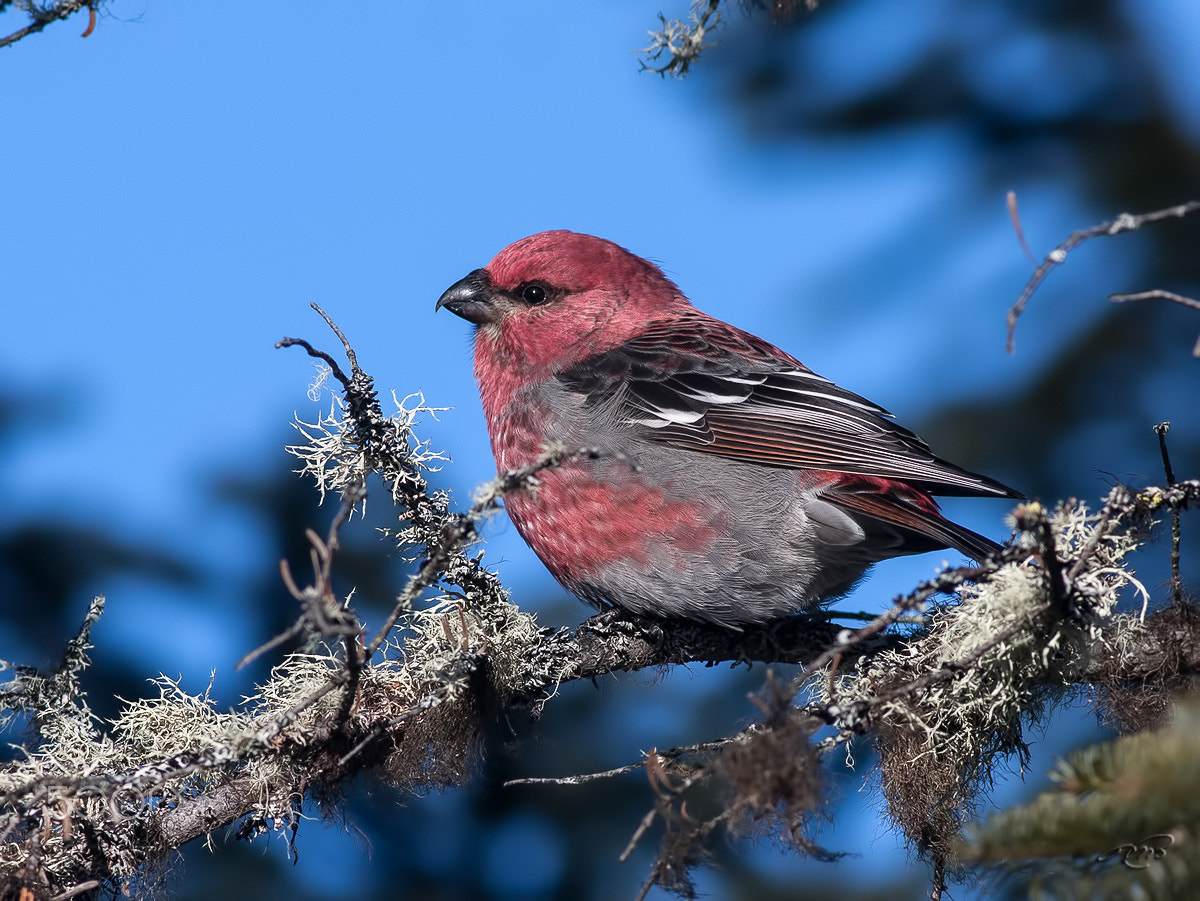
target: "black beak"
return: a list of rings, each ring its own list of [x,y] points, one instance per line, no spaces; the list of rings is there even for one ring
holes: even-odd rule
[[[496,315],[491,297],[493,289],[488,272],[484,269],[476,269],[445,291],[438,300],[435,310],[445,307],[455,314],[477,325],[490,321]]]

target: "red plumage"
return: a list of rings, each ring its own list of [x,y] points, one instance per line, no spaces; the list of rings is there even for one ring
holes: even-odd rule
[[[993,542],[942,517],[932,494],[1019,497],[1007,487],[938,459],[918,436],[896,424],[885,410],[819,376],[770,343],[698,311],[654,265],[603,239],[554,230],[518,241],[447,290],[438,303],[475,324],[475,370],[496,460],[501,470],[529,464],[550,444],[597,448],[601,454],[545,472],[538,489],[510,496],[505,504],[520,533],[561,583],[591,603],[737,626],[789,614],[849,588],[870,564],[886,557],[952,547],[978,559],[997,547]]]

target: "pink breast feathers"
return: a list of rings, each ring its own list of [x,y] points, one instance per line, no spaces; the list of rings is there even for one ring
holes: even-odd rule
[[[535,492],[525,492],[506,498],[506,506],[521,535],[558,579],[568,584],[586,582],[590,576],[615,563],[630,562],[642,566],[652,563],[687,569],[688,558],[703,553],[720,533],[720,512],[710,504],[669,498],[661,489],[642,482],[632,470],[618,483],[601,482],[590,476],[585,463],[577,463],[544,473]]]

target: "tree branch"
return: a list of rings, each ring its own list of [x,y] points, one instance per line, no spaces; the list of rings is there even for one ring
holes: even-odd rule
[[[0,39],[0,48],[10,45],[30,35],[41,31],[53,22],[69,17],[84,8],[89,9],[89,24],[81,36],[86,37],[90,35],[95,25],[95,0],[59,0],[47,6],[31,2],[20,4],[29,13],[31,20],[29,25]]]
[[[289,584],[302,612],[288,636],[305,632],[326,643],[322,651],[283,656],[257,695],[230,713],[161,679],[160,697],[128,704],[107,733],[101,732],[77,687],[87,662],[88,632],[103,606],[98,598],[58,670],[47,677],[23,667],[0,695],[10,709],[30,712],[38,740],[5,769],[0,819],[0,878],[17,878],[37,856],[36,898],[67,894],[93,882],[120,891],[183,843],[240,820],[242,836],[274,829],[294,834],[298,799],[331,797],[346,780],[365,769],[414,792],[463,783],[493,720],[519,707],[537,714],[565,682],[666,665],[764,662],[801,664],[800,677],[782,685],[769,678],[761,700],[762,723],[721,738],[653,756],[660,789],[653,816],[668,823],[668,838],[651,878],[682,886],[701,840],[747,816],[775,824],[804,853],[828,854],[806,836],[804,824],[820,794],[811,784],[817,755],[866,731],[879,737],[883,763],[942,760],[944,769],[917,774],[902,767],[886,777],[909,787],[968,785],[988,758],[1020,747],[1020,719],[1032,694],[1051,686],[1091,682],[1111,689],[1145,680],[1178,685],[1200,672],[1200,630],[1185,626],[1186,604],[1146,619],[1114,613],[1119,588],[1135,581],[1122,564],[1156,514],[1183,510],[1200,499],[1200,481],[1183,481],[1139,491],[1117,487],[1095,515],[1072,502],[1051,511],[1032,503],[1018,509],[1016,541],[980,565],[947,570],[903,596],[864,626],[843,628],[835,612],[819,612],[745,630],[603,612],[571,631],[549,632],[512,604],[496,577],[466,550],[476,539],[476,526],[507,494],[535,489],[541,472],[597,451],[552,446],[531,466],[499,475],[462,514],[451,510],[447,494],[430,490],[424,473],[436,456],[412,432],[423,403],[397,402],[397,412],[385,417],[370,377],[353,362],[350,375],[334,370],[345,394],[329,415],[299,427],[306,441],[292,449],[321,491],[338,490],[343,498],[325,539],[312,535],[312,585]],[[391,534],[404,553],[420,561],[381,631],[363,645],[353,609],[335,599],[330,585],[340,536],[370,474],[381,476],[397,506],[403,526]],[[715,777],[740,786],[728,808],[701,822],[686,815],[686,794]],[[925,816],[941,803],[919,794],[897,802],[897,818],[915,833],[924,828],[903,803]],[[810,735],[821,723],[834,726],[833,735],[813,744]],[[289,340],[335,366],[336,362],[304,341]],[[950,820],[925,830],[931,846]]]
[[[1047,254],[1044,260],[1035,270],[1016,301],[1008,311],[1007,320],[1008,332],[1006,348],[1009,353],[1014,352],[1015,329],[1019,318],[1024,311],[1029,301],[1051,270],[1065,262],[1070,251],[1086,241],[1098,236],[1113,236],[1138,229],[1145,225],[1171,218],[1182,218],[1200,209],[1200,201],[1190,201],[1173,207],[1139,215],[1124,213],[1113,220],[1073,232],[1067,239]],[[1026,246],[1016,213],[1015,199],[1010,193],[1009,208],[1019,240]],[[1167,292],[1147,292],[1141,295],[1114,295],[1113,300],[1127,300],[1140,299],[1152,293],[1156,296],[1162,296]]]

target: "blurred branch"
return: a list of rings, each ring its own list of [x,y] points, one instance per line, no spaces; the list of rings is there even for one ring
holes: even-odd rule
[[[724,0],[692,0],[687,21],[667,18],[659,13],[659,27],[648,32],[651,43],[637,51],[645,58],[638,63],[641,70],[653,72],[662,76],[685,77],[703,52],[718,44],[710,37],[723,24],[721,8]],[[819,0],[746,0],[740,5],[747,11],[751,8],[766,9],[774,23],[781,25],[793,21],[801,8],[809,12],[817,10]],[[650,64],[664,59],[660,66]]]
[[[1067,239],[1047,254],[1043,261],[1034,271],[1017,300],[1008,311],[1007,320],[1008,333],[1006,347],[1009,353],[1014,352],[1015,329],[1018,321],[1032,296],[1053,268],[1065,262],[1069,252],[1089,239],[1100,236],[1113,236],[1138,229],[1145,225],[1172,218],[1182,218],[1200,209],[1200,201],[1191,201],[1170,208],[1139,215],[1124,213],[1113,220],[1073,232]],[[1009,209],[1019,241],[1026,247],[1016,210],[1015,196],[1010,192],[1008,201]],[[1135,295],[1114,295],[1113,301],[1141,299],[1148,296],[1166,297],[1167,292],[1156,291]],[[1169,295],[1186,305],[1199,305],[1194,301]],[[1196,348],[1200,352],[1200,342]]]
[[[1195,897],[1200,881],[1200,855],[1195,854],[1195,842],[1200,830],[1200,808],[1181,786],[1194,785],[1200,768],[1195,750],[1200,742],[1200,698],[1193,693],[1177,702],[1171,723],[1163,728],[1125,736],[1079,750],[1058,762],[1049,777],[1058,785],[1024,805],[993,812],[986,821],[971,828],[956,849],[961,859],[972,863],[993,862],[1012,868],[1022,862],[1033,877],[1033,895],[1060,898],[1124,898]],[[1088,867],[1074,865],[1077,860],[1088,860]]]
[[[1147,291],[1129,294],[1116,294],[1110,295],[1109,299],[1115,302],[1128,302],[1152,299],[1165,299],[1189,308],[1200,311],[1200,301],[1160,289],[1154,289]],[[1200,338],[1199,336],[1193,349],[1193,356],[1200,357]]]
[[[1151,299],[1164,299],[1172,301],[1195,310],[1200,310],[1200,301],[1159,289],[1154,289],[1148,291],[1130,294],[1112,294],[1109,299],[1118,302],[1127,302]]]
[[[13,5],[27,13],[31,20],[29,25],[0,39],[0,47],[8,46],[30,35],[41,31],[53,22],[69,17],[85,8],[89,9],[89,22],[81,37],[90,35],[95,26],[96,11],[95,6],[96,0],[61,0],[48,4],[33,2],[33,0],[14,0],[14,2],[2,4],[4,6]]]
[[[684,77],[703,51],[713,46],[715,42],[709,40],[710,32],[716,29],[721,21],[721,0],[694,0],[687,22],[677,19],[668,20],[660,12],[659,17],[660,27],[649,32],[650,44],[638,51],[646,57],[640,64],[641,70],[654,72],[664,77],[669,74],[678,78]],[[651,66],[648,61],[657,61],[665,56],[666,60],[659,66]]]

